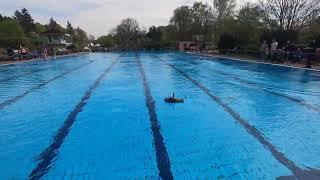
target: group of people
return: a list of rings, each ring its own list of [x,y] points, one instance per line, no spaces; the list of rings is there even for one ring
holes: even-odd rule
[[[33,51],[29,51],[29,49],[25,47],[23,46],[25,45],[20,45],[18,49],[14,49],[10,47],[7,48],[7,55],[14,58],[21,59],[31,59],[36,57],[37,55],[37,53]]]
[[[57,50],[56,48],[52,48],[49,50],[46,48],[41,49],[43,50],[29,51],[28,48],[25,48],[24,45],[18,45],[20,46],[16,49],[9,47],[6,49],[7,53],[7,55],[13,59],[18,60],[28,59],[39,58],[48,59],[50,54],[54,57],[58,56],[57,55]]]
[[[315,40],[312,41],[309,45],[309,46],[304,48],[298,47],[294,44],[294,42],[289,41],[288,40],[286,44],[280,46],[280,44],[275,40],[277,39],[273,39],[271,44],[270,45],[265,41],[264,40],[260,48],[260,56],[264,59],[269,59],[273,62],[284,63],[285,61],[289,61],[293,63],[300,63],[303,58],[306,58],[307,60],[306,68],[311,68],[312,61],[316,59],[318,56],[320,52],[320,48],[318,48]]]

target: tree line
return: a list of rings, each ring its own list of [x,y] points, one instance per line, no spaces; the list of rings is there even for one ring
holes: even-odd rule
[[[7,17],[0,14],[0,47],[5,48],[11,47],[12,48],[16,48],[20,46],[18,45],[23,45],[28,48],[36,50],[37,49],[41,49],[43,45],[44,39],[40,34],[48,30],[52,30],[52,29],[60,31],[63,33],[67,33],[71,35],[72,42],[73,46],[71,47],[75,50],[79,50],[88,45],[89,40],[86,32],[79,27],[74,28],[69,21],[65,28],[58,23],[51,17],[48,24],[42,24],[34,21],[32,17],[30,12],[24,7],[21,11],[17,10],[13,13],[15,14],[11,17]]]
[[[103,47],[115,47],[125,49],[135,48],[158,49],[171,47],[175,46],[177,41],[189,41],[200,40],[206,42],[215,48],[227,49],[231,49],[237,46],[243,49],[254,50],[258,50],[261,43],[265,40],[269,42],[276,38],[280,44],[284,44],[288,41],[293,41],[301,46],[306,45],[312,40],[316,40],[319,47],[320,39],[320,0],[262,0],[258,3],[248,3],[237,9],[237,5],[235,0],[214,0],[212,4],[200,2],[196,2],[191,6],[186,5],[176,8],[167,26],[153,26],[146,30],[141,29],[138,22],[134,19],[130,18],[124,20],[107,35],[96,39]]]

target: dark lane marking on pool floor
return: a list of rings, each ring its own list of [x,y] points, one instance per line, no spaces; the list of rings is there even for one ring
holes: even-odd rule
[[[248,69],[242,67],[247,67],[247,65],[251,66],[250,64],[253,64],[270,66],[273,68],[281,68],[293,70],[301,70],[306,71],[311,73],[312,76],[314,70],[310,69],[295,67],[278,64],[274,64],[266,62],[260,62],[256,61],[244,60],[237,59],[237,60],[232,57],[219,57],[202,54],[188,54],[189,56],[193,56],[199,58],[199,56],[202,57],[206,58],[204,59],[200,59],[198,60],[202,60],[214,62],[220,61],[223,65],[227,65],[227,66],[241,63],[245,63],[246,65],[240,65],[241,68],[246,70]],[[295,81],[299,81],[303,83],[310,83],[308,80],[304,79],[299,79],[299,80],[294,77],[296,75],[290,75],[286,77],[288,78]],[[228,64],[225,60],[229,61],[232,64]],[[259,69],[258,72],[260,72]],[[286,71],[289,72],[291,71]],[[271,71],[273,71],[272,69]]]
[[[174,179],[171,170],[171,165],[168,153],[167,152],[166,146],[165,146],[163,137],[160,131],[160,125],[158,120],[156,111],[155,102],[153,99],[151,91],[147,80],[145,71],[140,59],[141,58],[137,55],[136,59],[139,66],[141,78],[142,78],[146,101],[146,105],[148,109],[153,137],[153,140],[156,152],[157,165],[159,172],[159,176],[164,180],[169,180]]]
[[[293,173],[296,178],[301,179],[319,179],[320,177],[320,170],[312,169],[311,168],[308,170],[304,170],[296,165],[293,161],[289,159],[272,144],[266,139],[264,137],[261,132],[251,125],[227,104],[222,101],[219,97],[212,94],[209,89],[179,69],[175,66],[156,56],[152,56],[162,61],[163,63],[172,68],[183,76],[190,81],[196,86],[200,89],[211,98],[211,99],[222,107],[223,107],[225,111],[229,113],[236,121],[244,127],[246,131],[260,142],[265,148],[269,150],[275,159],[286,167]]]
[[[7,106],[9,106],[15,103],[29,94],[47,85],[52,82],[61,78],[69,74],[86,66],[94,62],[89,62],[77,67],[72,69],[51,79],[44,82],[27,90],[23,93],[5,101],[1,103],[0,104],[0,110],[4,109]]]
[[[29,72],[24,73],[11,77],[3,79],[0,79],[0,82],[3,82],[15,79],[28,75],[39,72],[44,71],[49,69],[54,68],[60,65],[60,64],[57,65],[56,63],[55,65],[45,68],[31,71]],[[54,60],[50,59],[51,60],[42,60],[40,61],[39,59],[39,62],[52,61],[56,61],[58,60]],[[70,60],[68,58],[66,59],[61,59],[61,61],[64,60],[62,61],[66,60]],[[36,64],[34,65],[38,65],[40,64]]]
[[[17,78],[23,77],[27,75],[28,75],[39,72],[47,70],[53,67],[49,67],[47,68],[40,69],[32,71],[31,71],[24,73],[22,73],[18,75],[11,77],[3,79],[0,79],[0,82],[4,82],[9,81],[15,79],[19,79]]]
[[[263,88],[260,84],[246,80],[240,78],[235,75],[228,73],[222,72],[224,71],[214,70],[210,70],[215,72],[229,77],[238,81],[252,86],[257,88],[258,89],[266,92],[270,94],[272,94],[276,96],[279,96],[286,99],[290,101],[298,104],[302,106],[305,106],[307,109],[312,110],[318,112],[320,112],[320,107],[315,106],[308,103],[303,100],[297,98],[291,97],[291,96],[280,93],[270,90]],[[183,60],[182,58],[176,57],[172,57],[178,59]],[[193,63],[189,62],[187,63],[191,63],[191,64]]]
[[[303,100],[292,97],[287,95],[270,90],[266,89],[262,87],[257,83],[245,80],[242,79],[235,76],[236,75],[231,74],[216,70],[212,70],[218,73],[222,74],[240,82],[243,83],[253,86],[270,94],[271,94],[285,98],[290,101],[298,104],[302,106],[304,106],[310,110],[317,111],[315,112],[320,112],[320,108],[307,103]]]
[[[65,139],[68,135],[76,119],[78,114],[83,111],[83,109],[91,96],[93,92],[100,84],[103,78],[111,71],[114,66],[119,60],[119,58],[116,60],[106,69],[103,72],[95,81],[85,93],[81,99],[81,100],[68,116],[66,120],[64,122],[62,126],[57,132],[57,133],[53,138],[53,142],[41,153],[37,159],[39,162],[35,168],[32,171],[29,176],[29,179],[33,180],[40,179],[46,174],[47,174],[50,169],[52,166],[53,161],[56,157],[60,148],[62,145]]]

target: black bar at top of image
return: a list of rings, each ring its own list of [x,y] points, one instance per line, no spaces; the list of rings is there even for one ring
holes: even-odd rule
[[[207,95],[215,102],[218,104],[236,120],[239,124],[243,126],[246,131],[260,142],[273,156],[277,160],[291,171],[297,179],[304,179],[313,180],[320,179],[320,170],[314,169],[303,170],[303,169],[299,167],[291,160],[286,157],[284,153],[281,152],[272,144],[265,138],[264,137],[260,131],[250,124],[244,119],[235,111],[227,104],[223,102],[221,98],[212,94],[209,89],[179,69],[173,65],[160,58],[157,56],[152,56],[160,60],[166,65],[170,67],[190,81]]]
[[[145,91],[146,104],[149,114],[151,126],[151,128],[153,136],[153,140],[156,152],[157,166],[159,171],[159,175],[161,179],[165,180],[169,180],[174,179],[171,170],[170,160],[167,151],[164,141],[163,137],[160,131],[160,125],[158,121],[155,105],[155,101],[153,99],[149,85],[147,81],[146,75],[142,64],[140,58],[138,54],[136,54],[136,59],[139,66],[141,77],[143,81],[144,93]]]
[[[47,85],[52,82],[61,78],[69,74],[86,66],[94,62],[89,62],[82,65],[72,69],[66,72],[54,77],[53,78],[42,83],[31,88],[27,90],[23,93],[5,101],[1,103],[0,104],[0,110],[4,109],[7,106],[9,106],[15,103],[29,94]]]
[[[46,175],[52,166],[52,164],[57,155],[59,150],[63,143],[65,139],[68,135],[70,131],[72,126],[76,120],[78,114],[83,111],[83,109],[91,96],[93,92],[100,84],[103,78],[111,71],[114,66],[119,60],[119,58],[116,60],[108,67],[103,72],[95,81],[85,93],[79,102],[70,113],[56,134],[53,138],[53,140],[49,146],[42,152],[38,158],[37,158],[39,162],[29,175],[29,179],[31,180],[35,180],[40,179],[45,175]]]

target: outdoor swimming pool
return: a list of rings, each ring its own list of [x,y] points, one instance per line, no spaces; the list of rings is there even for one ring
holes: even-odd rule
[[[0,153],[1,179],[131,179],[193,179],[197,178],[232,179],[274,179],[282,177],[294,177],[306,179],[320,178],[320,72],[224,59],[209,58],[174,52],[152,53],[130,53],[90,54],[59,59],[51,61],[40,61],[0,67]],[[166,104],[163,99],[174,92],[179,97],[187,98],[184,104]]]

